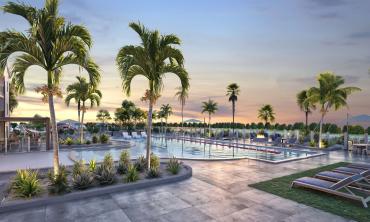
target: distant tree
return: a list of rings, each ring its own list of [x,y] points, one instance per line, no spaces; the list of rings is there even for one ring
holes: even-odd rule
[[[268,104],[269,105],[263,105],[258,111],[258,118],[264,121],[266,126],[267,123],[274,122],[275,120],[275,114],[272,106]]]
[[[227,85],[227,94],[225,95],[229,96],[229,102],[232,102],[232,125],[233,133],[234,135],[235,121],[235,105],[238,98],[238,96],[240,93],[240,88],[238,84],[234,83]]]
[[[96,116],[97,120],[99,121],[103,124],[105,124],[107,122],[112,119],[108,110],[102,109],[100,110],[99,110]]]
[[[217,103],[210,99],[208,101],[204,102],[202,102],[202,113],[208,113],[208,124],[209,128],[208,137],[212,136],[211,135],[211,115],[215,113],[218,109],[218,107]]]
[[[316,107],[313,100],[312,99],[308,94],[308,90],[303,90],[297,94],[297,103],[299,107],[305,114],[305,122],[306,130],[308,130],[308,116],[312,111],[312,110],[316,109]]]
[[[165,135],[167,132],[167,128],[168,120],[169,116],[173,114],[172,107],[168,104],[163,104],[160,109],[160,111],[162,115],[162,116],[165,120]]]

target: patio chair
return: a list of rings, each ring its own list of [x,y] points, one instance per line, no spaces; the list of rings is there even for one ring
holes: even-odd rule
[[[141,138],[140,137],[137,133],[138,132],[132,132],[132,138],[137,139]]]
[[[145,131],[144,131],[142,132],[141,133],[141,137],[143,138],[147,138],[147,135]]]
[[[122,132],[123,138],[126,139],[132,139],[132,137],[127,133],[129,132]]]
[[[291,185],[291,188],[296,187],[301,187],[310,189],[323,192],[329,194],[361,202],[365,208],[367,208],[367,204],[370,200],[370,192],[363,189],[352,186],[350,186],[364,179],[364,177],[358,174],[356,175],[350,176],[337,182],[332,182],[316,178],[308,177],[304,177],[294,180]],[[356,191],[365,195],[367,197],[363,197],[356,194],[352,191]]]

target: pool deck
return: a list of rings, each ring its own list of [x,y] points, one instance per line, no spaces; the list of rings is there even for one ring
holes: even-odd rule
[[[271,164],[259,161],[245,159],[233,161],[186,161],[193,169],[193,177],[189,180],[169,185],[131,192],[124,192],[54,205],[15,212],[6,213],[0,216],[0,221],[188,221],[289,221],[331,221],[335,222],[348,221],[347,219],[270,194],[255,189],[248,186],[250,184],[341,161],[353,161],[370,163],[370,159],[357,156],[350,156],[341,151],[333,151],[328,155],[301,160],[278,164]],[[37,158],[31,154],[28,158]],[[51,155],[49,161],[51,162]]]

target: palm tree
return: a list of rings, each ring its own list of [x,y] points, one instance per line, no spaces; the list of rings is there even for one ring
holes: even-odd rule
[[[131,45],[125,46],[121,48],[117,56],[116,60],[123,83],[123,89],[129,96],[131,92],[131,84],[133,79],[138,76],[144,76],[148,81],[148,87],[142,100],[148,101],[149,105],[148,111],[147,144],[146,156],[148,170],[150,167],[151,143],[152,119],[153,105],[159,97],[161,92],[163,89],[163,79],[166,73],[172,73],[178,76],[181,82],[181,86],[184,90],[189,88],[189,78],[187,73],[183,66],[184,59],[181,51],[173,46],[180,45],[180,40],[177,36],[172,34],[168,35],[160,35],[159,30],[151,31],[139,23],[130,23],[129,25],[139,36],[142,42],[139,46]]]
[[[84,116],[87,111],[86,102],[90,100],[90,105],[91,109],[94,105],[100,106],[100,100],[102,96],[102,93],[95,87],[89,83],[87,82],[86,78],[78,76],[77,77],[77,82],[72,84],[68,86],[66,90],[67,94],[65,101],[68,107],[69,105],[71,100],[74,99],[78,106],[78,117],[80,124],[80,142],[83,143],[83,130]],[[80,117],[81,111],[82,112],[81,119]]]
[[[178,90],[175,95],[176,95],[181,105],[181,128],[183,129],[181,129],[183,133],[183,137],[184,135],[184,108],[186,101],[186,100],[188,97],[188,90],[184,90],[183,88],[179,87]]]
[[[160,111],[163,115],[163,117],[165,120],[165,136],[167,132],[168,117],[173,114],[172,107],[168,104],[163,104],[160,109]]]
[[[316,107],[312,100],[310,99],[308,94],[308,90],[303,90],[297,94],[297,103],[299,107],[305,114],[305,127],[307,132],[308,130],[308,116],[312,111],[312,110],[316,109]]]
[[[9,84],[9,110],[11,113],[15,110],[14,109],[18,107],[17,95],[15,89],[14,85],[13,84]]]
[[[54,175],[59,174],[59,150],[55,111],[54,104],[54,96],[60,94],[59,85],[62,75],[62,69],[65,65],[74,64],[86,70],[89,75],[90,82],[95,88],[100,80],[100,75],[98,67],[90,57],[88,52],[92,44],[92,40],[88,31],[85,27],[65,22],[65,19],[58,14],[59,0],[46,0],[43,8],[39,9],[24,3],[7,2],[2,8],[4,12],[20,16],[27,20],[30,28],[27,30],[27,34],[10,30],[2,32],[0,32],[0,69],[0,75],[4,75],[4,70],[10,57],[15,54],[15,59],[12,65],[11,73],[13,82],[18,93],[22,93],[25,91],[24,78],[25,74],[29,67],[35,65],[45,69],[47,76],[47,84],[43,86],[41,92],[49,104],[52,132],[52,141],[54,152],[53,160],[54,170]]]
[[[208,118],[209,134],[208,136],[210,139],[211,135],[211,115],[215,113],[218,109],[218,104],[212,100],[210,98],[208,101],[204,102],[202,102],[202,113],[208,112]]]
[[[320,107],[321,118],[320,121],[319,140],[318,145],[320,149],[322,146],[322,129],[324,118],[327,113],[333,106],[335,111],[344,106],[347,106],[347,98],[351,93],[362,90],[357,87],[340,87],[345,83],[343,77],[335,75],[336,74],[329,72],[319,74],[317,79],[319,84],[319,87],[311,87],[308,91],[309,98],[314,104],[318,104]]]
[[[271,105],[267,104],[268,105],[263,105],[258,111],[258,118],[265,122],[265,127],[268,123],[272,122],[271,123],[275,121],[275,114]]]
[[[235,104],[238,98],[239,92],[240,94],[240,89],[238,84],[234,83],[233,83],[227,86],[227,94],[225,95],[229,96],[229,102],[232,102],[232,125],[233,133],[234,135],[234,131],[235,125],[234,127],[235,121]]]

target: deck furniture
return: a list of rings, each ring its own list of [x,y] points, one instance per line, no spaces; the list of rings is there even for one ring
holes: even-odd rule
[[[127,133],[129,132],[122,132],[122,135],[124,139],[132,139],[132,136]]]
[[[138,132],[132,132],[132,138],[137,139],[141,138],[140,137],[137,133]]]
[[[361,181],[365,178],[358,174],[356,175],[348,176],[348,177],[337,182],[333,182],[311,177],[304,177],[294,180],[291,184],[291,188],[296,187],[301,187],[319,191],[341,197],[353,200],[360,201],[366,209],[367,208],[367,204],[370,200],[370,192],[366,190],[354,186],[350,186]],[[362,193],[365,197],[359,195],[356,193]]]
[[[332,170],[332,171],[336,172],[350,175],[359,174],[360,174],[367,170],[365,169],[361,169],[349,167],[338,167]]]
[[[364,143],[356,143],[358,144],[353,144],[353,150],[357,153],[364,154],[368,154],[368,150],[366,149],[370,148],[370,144]]]
[[[348,167],[360,169],[370,169],[370,164],[362,163],[352,163],[348,165]]]

